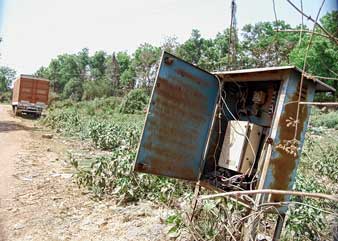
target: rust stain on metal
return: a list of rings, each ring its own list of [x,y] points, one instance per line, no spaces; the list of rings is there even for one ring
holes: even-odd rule
[[[189,106],[191,110],[202,109],[207,107],[206,98],[205,96],[204,96],[199,92],[192,89],[191,86],[186,86],[182,83],[178,86],[174,84],[170,83],[166,79],[160,78],[159,78],[157,83],[161,85],[157,86],[156,92],[157,90],[158,94],[162,96],[164,100],[175,105],[175,110],[179,109],[180,105],[184,107]],[[156,102],[155,105],[157,104]]]
[[[165,64],[170,65],[173,63],[174,59],[170,57],[166,57],[164,60]]]
[[[204,81],[203,81],[199,78],[189,73],[182,69],[178,69],[177,68],[176,73],[183,77],[186,77],[192,80],[199,85],[206,87],[209,87],[208,83]]]
[[[152,126],[152,130],[143,146],[145,150],[151,153],[147,162],[149,165],[145,164],[141,166],[135,166],[141,171],[151,170],[152,174],[161,174],[159,170],[165,170],[169,173],[178,173],[187,179],[193,179],[196,174],[191,167],[186,167],[185,164],[191,157],[191,152],[199,148],[197,140],[199,136],[197,128],[205,121],[204,111],[207,107],[207,98],[202,94],[191,86],[181,83],[178,85],[164,78],[159,77],[156,86],[156,95],[159,95],[161,98],[154,97],[152,101],[152,109],[150,114],[157,117],[148,120],[150,125]],[[178,126],[177,123],[183,123]],[[166,143],[164,147],[163,143]]]
[[[279,157],[271,160],[272,170],[274,181],[271,185],[271,189],[288,190],[288,186],[291,180],[293,170],[296,166],[296,161],[299,157],[291,154],[282,149],[276,148],[274,149],[279,153]],[[295,126],[287,126],[288,122],[290,118],[296,119],[297,111],[297,102],[285,105],[285,110],[280,119],[279,124],[280,128],[280,132],[279,137],[280,143],[275,143],[278,145],[284,141],[293,140],[295,135]],[[299,118],[299,122],[296,135],[296,139],[299,141],[301,137],[301,134],[304,130],[304,124],[307,119],[308,113],[307,106],[301,104],[300,109]],[[277,195],[275,194],[271,196],[271,200],[275,202],[284,201],[284,195]],[[296,92],[288,102],[298,101],[298,92]]]
[[[152,150],[152,154],[149,160],[150,166],[143,167],[149,171],[154,174],[158,174],[157,172],[164,169],[169,173],[175,172],[176,173],[187,179],[193,179],[195,175],[192,168],[181,165],[188,158],[190,158],[189,154],[181,151],[179,153],[173,146],[173,149],[163,148],[158,145],[154,145],[150,142],[148,142],[144,145],[146,149]]]

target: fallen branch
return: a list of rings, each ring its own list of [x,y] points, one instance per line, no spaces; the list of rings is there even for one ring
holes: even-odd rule
[[[329,32],[322,26],[310,16],[306,14],[301,10],[292,2],[289,0],[286,1],[301,14],[307,18],[307,19],[311,21],[317,26],[327,35],[337,44],[338,44],[338,40]]]
[[[298,101],[296,115],[296,122],[294,134],[294,138],[293,139],[297,140],[297,136],[299,124],[300,123],[299,118],[300,111],[301,93],[303,88],[303,84],[304,78],[306,74],[305,72],[306,68],[307,60],[309,51],[313,40],[314,34],[312,33],[309,40],[305,53],[303,63],[302,73],[301,76],[299,92],[298,97]],[[318,11],[313,28],[312,32],[315,32],[315,28],[320,14],[322,8],[325,2],[325,0],[323,0]],[[287,0],[289,3],[293,5],[291,2],[292,1]]]
[[[338,102],[300,102],[301,105],[311,105],[326,106],[338,106]]]
[[[332,37],[329,36],[325,34],[318,32],[314,32],[309,30],[293,29],[283,29],[285,30],[278,29],[273,30],[276,32],[295,32],[306,33],[313,34],[327,38],[331,40],[332,40]],[[336,43],[337,40],[338,42],[338,39],[334,37],[333,37]]]
[[[338,80],[338,78],[331,77],[317,76],[312,76],[312,78],[322,79],[331,80]]]
[[[211,199],[220,197],[239,196],[243,195],[264,194],[276,194],[285,195],[302,196],[307,197],[318,198],[327,199],[333,201],[338,202],[338,196],[336,195],[332,195],[321,193],[311,193],[307,192],[291,191],[282,190],[268,189],[262,189],[258,190],[252,190],[240,191],[236,191],[207,195],[203,195],[199,197],[199,200]]]
[[[295,204],[300,205],[312,208],[313,209],[315,209],[324,213],[326,213],[330,215],[333,215],[338,217],[338,213],[316,207],[315,206],[300,202],[292,201],[288,202],[278,202],[274,203],[268,202],[270,203],[264,203],[258,206],[258,208],[259,208],[267,206],[282,206],[297,205]]]
[[[300,105],[311,105],[326,106],[338,106],[338,102],[299,102]],[[298,101],[291,101],[286,103],[283,105],[295,104],[293,103],[298,103]]]

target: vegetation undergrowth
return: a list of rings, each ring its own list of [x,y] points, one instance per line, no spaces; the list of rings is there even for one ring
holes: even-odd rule
[[[197,207],[193,221],[189,221],[188,212],[193,195],[192,186],[183,181],[133,172],[133,165],[144,119],[145,99],[137,97],[136,99],[131,93],[128,97],[140,103],[126,104],[129,100],[113,97],[88,101],[76,102],[66,101],[54,103],[42,123],[65,134],[74,136],[91,141],[97,148],[109,151],[107,155],[96,158],[87,166],[81,165],[81,160],[71,159],[72,164],[76,167],[75,181],[78,185],[88,188],[95,198],[112,197],[122,203],[144,199],[177,207],[177,203],[181,204],[176,213],[168,217],[166,223],[171,227],[169,231],[172,237],[179,237],[187,233],[193,233],[197,239],[214,240],[222,240],[226,237],[230,238],[229,230],[236,239],[241,233],[243,221],[247,219],[248,212],[246,208],[229,200],[219,199],[205,201]],[[338,142],[334,133],[330,133],[332,129],[327,129],[338,119],[332,119],[331,116],[335,117],[337,112],[322,113],[318,110],[314,110],[301,161],[295,188],[300,191],[330,193],[336,193],[337,173]],[[283,234],[284,240],[289,240],[292,236],[292,240],[329,240],[332,234],[332,223],[337,222],[337,215],[333,214],[338,210],[337,204],[323,200],[294,197],[292,201],[286,224],[286,228]],[[261,231],[270,234],[275,219],[266,213],[265,217],[267,221],[259,225]],[[121,111],[124,107],[128,111]]]
[[[144,121],[144,116],[143,111],[146,106],[145,101],[150,98],[141,91],[132,91],[130,95],[127,95],[124,99],[111,97],[89,101],[75,102],[69,101],[55,102],[49,110],[46,118],[42,120],[43,124],[52,128],[68,136],[74,136],[82,139],[91,141],[94,146],[103,150],[109,151],[109,154],[94,159],[89,166],[71,157],[71,162],[76,168],[75,180],[78,185],[88,188],[96,198],[100,198],[108,196],[113,196],[121,202],[137,201],[143,199],[169,204],[172,202],[174,197],[178,198],[186,191],[190,192],[190,185],[173,179],[144,174],[137,174],[133,172],[133,163],[135,159],[137,147]],[[134,114],[124,114],[125,112]],[[141,95],[140,99],[137,95]]]
[[[248,210],[241,205],[233,201],[224,199],[217,199],[213,200],[206,200],[197,206],[195,213],[195,218],[190,222],[189,217],[184,210],[179,210],[168,218],[167,222],[171,227],[170,231],[174,237],[179,236],[187,232],[193,232],[196,240],[240,240],[240,236],[246,228],[243,225],[243,221],[248,219]],[[311,122],[298,171],[295,186],[295,190],[305,192],[335,194],[337,193],[338,171],[337,173],[338,159],[338,144],[337,131],[324,127],[328,124],[325,122],[321,128],[315,123]],[[337,233],[338,215],[338,204],[332,201],[296,196],[292,196],[284,230],[282,234],[282,240],[293,240],[297,241],[306,240],[332,240],[332,236]],[[278,216],[262,212],[263,217],[259,223],[258,228],[258,233],[264,236],[272,236],[275,223]],[[317,120],[318,116],[332,115],[332,113],[322,113],[315,109],[312,119]]]
[[[12,92],[9,91],[3,92],[0,91],[0,103],[10,103],[12,98]]]

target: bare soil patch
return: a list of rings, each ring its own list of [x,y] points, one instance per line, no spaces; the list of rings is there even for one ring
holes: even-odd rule
[[[56,135],[50,139],[42,138],[42,134],[49,132],[36,125],[37,121],[14,117],[11,113],[10,106],[0,105],[0,163],[1,167],[0,172],[0,241],[15,240],[142,240],[168,240],[167,229],[163,221],[169,212],[164,208],[145,201],[124,206],[118,205],[112,200],[106,200],[98,201],[92,200],[87,192],[78,188],[73,182],[72,171],[68,161],[67,151],[88,152],[90,148],[76,140],[69,140]],[[96,151],[91,149],[90,152]]]

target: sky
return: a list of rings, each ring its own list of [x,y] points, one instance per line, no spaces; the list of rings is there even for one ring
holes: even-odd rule
[[[127,51],[131,53],[141,44],[147,42],[159,46],[167,36],[176,36],[181,43],[188,39],[193,28],[199,29],[203,37],[210,39],[230,25],[230,0],[145,0],[141,1],[129,0],[0,0],[0,36],[3,40],[0,44],[0,66],[7,66],[15,69],[18,74],[33,74],[40,66],[47,66],[52,58],[64,53],[76,53],[85,47],[89,48],[91,54],[99,50],[103,50],[109,53],[120,51]],[[237,0],[237,25],[240,29],[246,24],[252,24],[263,21],[275,21],[272,5],[272,0]],[[294,10],[285,0],[275,0],[278,19],[284,20],[294,26],[301,23],[301,15]],[[315,18],[317,12],[322,0],[303,0],[304,12]],[[338,0],[326,0],[321,15],[338,8]],[[301,0],[293,0],[294,4],[300,5]],[[311,28],[312,24],[304,18],[305,23]]]

